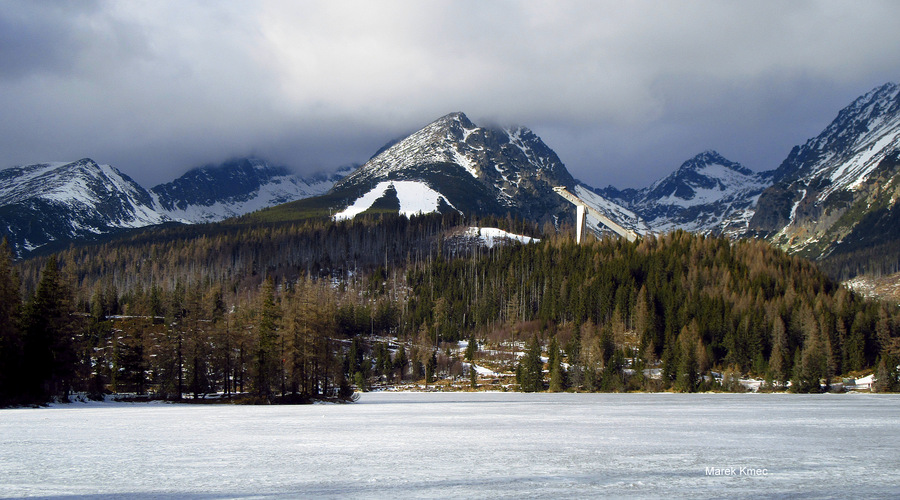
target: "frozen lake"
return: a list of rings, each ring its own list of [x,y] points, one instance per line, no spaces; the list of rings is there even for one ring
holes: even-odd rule
[[[47,409],[0,410],[0,497],[101,498],[166,498],[426,497],[536,498],[559,497],[774,497],[900,498],[900,397],[888,395],[653,394],[367,393],[354,405],[268,406],[217,406],[115,403],[62,405]]]

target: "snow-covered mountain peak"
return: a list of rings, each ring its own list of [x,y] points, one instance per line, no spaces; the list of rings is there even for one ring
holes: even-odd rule
[[[151,192],[160,211],[175,220],[191,223],[217,221],[255,211],[263,208],[322,194],[332,187],[336,181],[348,173],[346,169],[330,175],[323,174],[301,177],[282,166],[274,166],[259,158],[236,158],[217,165],[209,165],[192,169],[176,180],[152,188]]]
[[[833,185],[832,191],[851,186],[867,176],[878,162],[888,153],[900,147],[900,85],[888,83],[868,92],[840,111],[835,119],[817,136],[808,140],[805,144],[794,148],[775,173],[776,180],[791,181],[801,178],[827,177]]]
[[[462,112],[454,112],[441,117],[405,138],[385,148],[355,172],[334,186],[334,191],[348,192],[354,199],[368,192],[381,182],[396,180],[412,180],[421,181],[437,189],[437,183],[444,183],[450,177],[464,183],[472,181],[490,190],[497,190],[499,195],[491,204],[512,207],[523,204],[518,199],[522,189],[532,189],[536,182],[540,184],[574,186],[575,182],[555,153],[533,132],[524,127],[499,128],[481,127],[475,124]],[[448,201],[455,196],[443,193]]]
[[[898,112],[898,94],[900,94],[900,85],[893,83],[888,83],[868,92],[840,111],[834,121],[818,136],[807,143],[807,147],[825,151],[851,148],[870,141],[873,137],[872,134],[896,121]]]
[[[403,177],[405,171],[423,165],[455,165],[472,177],[478,178],[481,172],[477,163],[477,155],[479,139],[484,135],[484,130],[476,126],[461,112],[453,112],[436,120],[402,140],[386,148],[345,179],[344,183],[356,183],[372,180],[383,180]]]
[[[55,240],[95,236],[113,230],[158,224],[170,220],[154,209],[152,199],[148,192],[127,176],[109,165],[99,165],[91,159],[87,158],[73,162],[45,163],[10,168],[0,171],[0,217],[5,229],[4,234],[12,243],[16,253],[33,249]]]
[[[627,207],[637,214],[647,225],[652,232],[663,233],[679,228],[704,233],[719,233],[725,231],[734,231],[733,226],[745,227],[760,193],[771,184],[771,173],[755,173],[738,163],[728,160],[714,150],[707,150],[685,161],[669,175],[640,190],[631,189],[620,191],[612,187],[599,191],[603,196]]]
[[[456,210],[464,213],[502,215],[513,213],[537,221],[552,222],[570,211],[570,206],[552,191],[559,185],[573,190],[576,183],[556,154],[534,132],[522,126],[506,127],[484,127],[474,124],[464,113],[454,112],[441,117],[403,139],[387,145],[355,172],[336,184],[329,194],[330,198],[340,200],[339,206],[330,207],[340,212],[351,207],[364,207],[383,199],[385,206],[397,204],[395,198],[400,197],[400,205],[405,205],[397,181],[413,181],[420,193],[428,193],[428,207],[435,211]],[[396,194],[389,187],[393,181]]]
[[[683,163],[676,171],[675,176],[690,171],[696,172],[711,177],[715,177],[728,176],[727,171],[733,171],[746,176],[754,173],[739,163],[730,161],[714,150],[706,150]]]
[[[129,177],[110,165],[100,165],[88,157],[74,162],[64,162],[44,163],[10,168],[0,172],[0,206],[17,203],[32,198],[39,198],[49,202],[72,203],[88,207],[106,201],[111,197],[127,199],[137,205],[148,205],[150,201],[149,194]],[[147,214],[135,214],[140,217]],[[154,218],[158,224],[158,218]]]
[[[676,171],[655,183],[641,194],[640,198],[643,204],[672,205],[684,208],[712,203],[751,191],[760,191],[768,185],[768,179],[758,175],[738,163],[728,160],[713,150],[707,150],[684,162]]]
[[[54,241],[87,238],[125,228],[135,228],[175,221],[190,223],[218,221],[277,204],[322,194],[348,171],[344,169],[329,175],[323,174],[302,178],[283,167],[271,167],[263,160],[254,158],[233,160],[222,165],[193,169],[175,181],[155,187],[151,193],[114,167],[85,158],[74,162],[41,163],[0,170],[0,226],[18,255]]]

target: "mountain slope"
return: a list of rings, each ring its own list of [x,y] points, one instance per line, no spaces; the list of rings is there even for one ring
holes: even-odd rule
[[[900,147],[900,85],[888,83],[863,95],[841,111],[836,118],[820,135],[793,149],[788,157],[775,172],[776,183],[761,195],[755,214],[750,222],[748,234],[766,238],[784,249],[815,259],[859,245],[860,241],[882,241],[897,237],[883,221],[896,219],[895,209],[898,198],[898,151]]]
[[[344,169],[331,175],[322,174],[305,178],[294,174],[285,167],[271,166],[263,160],[255,158],[236,158],[219,165],[210,165],[193,169],[174,181],[153,187],[150,191],[160,212],[175,220],[190,223],[213,222],[240,215],[264,208],[325,193],[350,169]]]
[[[629,208],[642,218],[653,232],[663,233],[678,229],[704,233],[720,233],[729,231],[732,225],[740,225],[741,215],[752,208],[761,192],[770,185],[771,173],[754,173],[737,163],[727,160],[715,151],[705,151],[686,161],[671,174],[640,190],[618,190],[611,186],[597,192],[603,196]],[[744,224],[749,217],[743,216]]]
[[[156,211],[150,194],[126,175],[108,165],[99,165],[89,158],[69,163],[46,163],[11,168],[0,171],[0,226],[17,254],[34,249],[54,241],[92,237],[119,229],[141,227],[170,221],[168,217]]]
[[[282,167],[271,167],[260,159],[236,159],[220,165],[193,169],[175,181],[157,186],[149,192],[117,169],[108,165],[99,165],[91,159],[83,159],[76,162],[43,163],[0,170],[0,234],[9,240],[15,254],[20,256],[53,242],[89,239],[124,229],[145,227],[170,222],[193,223],[218,221],[274,205],[324,193],[349,170],[344,169],[333,174],[302,178]]]

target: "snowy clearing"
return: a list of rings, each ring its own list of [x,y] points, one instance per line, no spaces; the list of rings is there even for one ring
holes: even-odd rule
[[[508,241],[517,241],[524,244],[541,241],[539,239],[527,236],[511,233],[498,228],[486,227],[469,227],[464,235],[473,238],[480,239],[486,247],[493,248],[496,244]]]

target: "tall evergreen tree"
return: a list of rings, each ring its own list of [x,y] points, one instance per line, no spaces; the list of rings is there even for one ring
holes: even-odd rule
[[[519,377],[520,377],[519,383],[522,391],[527,392],[538,392],[543,390],[543,363],[541,359],[541,348],[537,336],[533,336],[526,349],[525,355],[520,361]]]
[[[776,316],[773,322],[771,343],[772,345],[769,365],[772,377],[779,387],[783,387],[790,378],[790,366],[787,349],[787,340],[785,326],[783,321],[780,316]]]
[[[25,308],[24,323],[24,347],[23,352],[28,398],[37,401],[47,401],[55,398],[67,396],[71,388],[77,365],[75,338],[77,323],[73,308],[70,288],[63,278],[55,257],[50,257],[47,261],[42,273],[37,289]]]
[[[549,388],[550,392],[560,392],[565,390],[566,385],[565,376],[565,372],[562,366],[561,355],[558,342],[556,336],[552,336],[548,349],[548,361],[550,376]]]
[[[275,289],[274,280],[270,277],[264,283],[260,301],[257,326],[256,367],[256,381],[255,386],[257,393],[261,396],[268,397],[272,396],[272,387],[278,380],[279,367],[278,356],[278,334],[277,330],[278,318],[278,312],[275,300]]]
[[[12,269],[12,255],[5,237],[0,247],[0,406],[17,402],[22,396],[22,361],[23,347],[20,326],[22,304],[19,286],[18,277]]]

